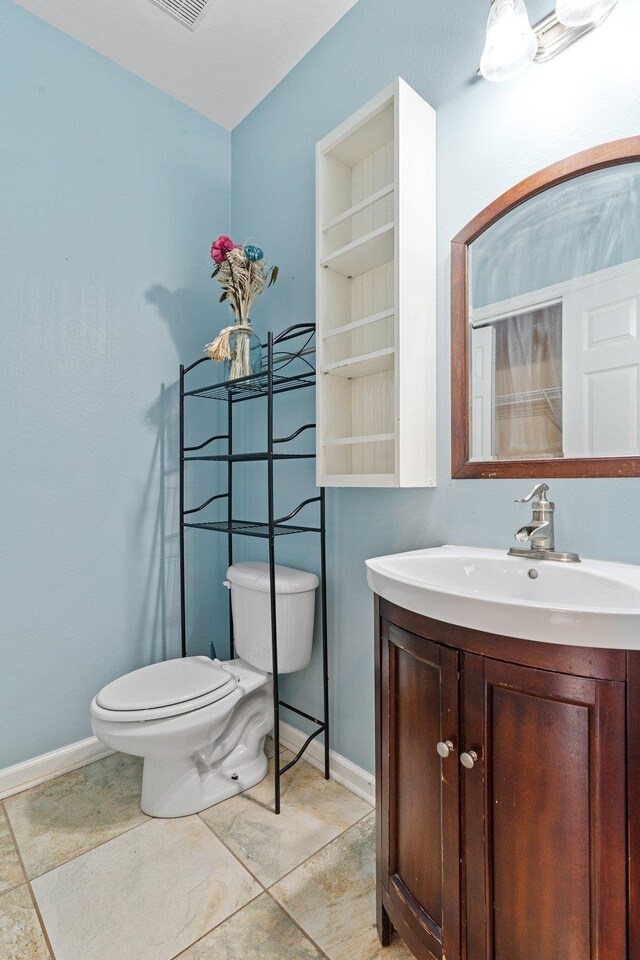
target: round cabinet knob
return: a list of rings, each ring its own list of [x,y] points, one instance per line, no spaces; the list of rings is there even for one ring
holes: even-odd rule
[[[460,761],[463,766],[467,769],[472,769],[478,759],[478,754],[474,751],[470,751],[464,752],[460,755]]]
[[[450,753],[455,749],[453,743],[449,740],[442,742],[438,742],[436,748],[438,753],[441,758],[445,759],[449,757]]]

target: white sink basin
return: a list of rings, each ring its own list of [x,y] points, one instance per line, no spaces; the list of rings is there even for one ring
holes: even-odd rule
[[[403,608],[438,620],[495,634],[558,644],[640,650],[640,566],[589,560],[574,564],[510,557],[506,551],[452,546],[444,546],[367,560],[367,580],[373,592]],[[530,570],[539,575],[532,578]]]

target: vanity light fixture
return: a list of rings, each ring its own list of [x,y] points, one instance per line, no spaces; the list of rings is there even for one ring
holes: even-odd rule
[[[487,80],[498,81],[511,79],[523,72],[533,60],[538,48],[537,38],[530,24],[524,0],[492,0],[487,27],[486,42],[481,61],[480,71]]]
[[[617,4],[617,0],[557,0],[556,15],[559,22],[568,27],[583,26],[600,22],[610,13]]]
[[[602,24],[616,6],[618,0],[557,0],[556,9],[531,27],[524,0],[492,0],[488,21],[486,42],[478,72],[487,80],[498,81],[510,79],[520,74],[533,62],[542,63],[552,59],[583,36]]]

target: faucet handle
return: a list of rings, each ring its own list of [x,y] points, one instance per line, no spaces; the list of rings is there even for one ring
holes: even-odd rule
[[[549,490],[549,487],[546,483],[542,482],[537,484],[529,494],[529,495],[522,499],[516,499],[514,503],[527,503],[529,502],[539,495],[539,499],[543,502],[547,501],[546,494]]]

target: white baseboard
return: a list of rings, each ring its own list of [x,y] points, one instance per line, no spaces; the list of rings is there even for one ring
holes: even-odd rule
[[[330,770],[332,778],[360,798],[375,806],[375,778],[366,771],[330,749]],[[280,735],[281,745],[297,753],[307,738],[307,735],[290,725],[281,721],[280,726]],[[316,739],[311,742],[305,752],[304,757],[309,763],[320,770],[324,770],[324,746]]]
[[[115,750],[109,749],[94,736],[65,747],[0,770],[0,800],[113,754]],[[330,751],[330,769],[332,778],[362,799],[375,806],[375,778],[369,773],[334,751]],[[306,735],[289,724],[280,722],[281,745],[297,753],[306,739]],[[324,770],[324,747],[314,739],[304,753],[304,759],[320,770]]]
[[[116,752],[107,747],[94,736],[70,745],[0,770],[0,800],[110,755]]]

